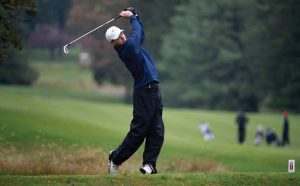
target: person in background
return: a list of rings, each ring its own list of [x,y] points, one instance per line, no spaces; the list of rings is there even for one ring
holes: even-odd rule
[[[284,112],[283,113],[283,126],[282,141],[282,146],[288,145],[290,144],[289,137],[289,125],[288,116],[288,112],[286,111]]]
[[[275,132],[273,128],[268,128],[266,132],[266,139],[267,145],[272,145],[270,144],[275,143],[278,147],[282,144],[281,143]]]
[[[261,144],[264,138],[264,133],[263,129],[261,125],[258,125],[257,128],[256,136],[255,137],[254,144],[257,146]]]
[[[209,127],[209,124],[207,122],[203,121],[201,121],[200,125],[199,123],[199,128],[203,136],[203,139],[207,141],[210,141],[215,139],[215,138],[212,132]]]
[[[248,119],[243,111],[239,112],[239,113],[236,118],[236,122],[238,126],[238,140],[239,144],[243,144],[245,140],[246,132],[246,125],[248,121]]]

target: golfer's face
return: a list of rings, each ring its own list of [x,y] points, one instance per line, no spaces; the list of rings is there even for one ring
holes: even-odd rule
[[[115,45],[123,45],[125,43],[126,39],[126,37],[124,33],[122,32],[121,32],[118,38],[118,39],[112,41],[112,44]]]

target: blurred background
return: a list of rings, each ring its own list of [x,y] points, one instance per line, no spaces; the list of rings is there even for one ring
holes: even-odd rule
[[[242,2],[234,0],[219,1],[173,0],[130,1],[126,0],[98,1],[67,0],[63,1],[53,0],[2,1],[0,9],[1,16],[0,75],[0,84],[17,84],[40,87],[65,88],[86,91],[98,91],[123,97],[125,102],[130,100],[132,79],[105,39],[104,34],[109,25],[78,41],[76,45],[70,46],[70,54],[63,55],[62,46],[99,25],[116,16],[124,7],[133,6],[138,10],[146,32],[146,41],[144,46],[153,55],[160,74],[164,96],[165,105],[171,107],[187,107],[211,109],[256,111],[286,109],[296,112],[300,111],[300,82],[299,40],[300,28],[299,11],[300,3],[295,0],[281,1],[247,0]],[[111,24],[124,28],[130,35],[130,26],[127,21],[122,19]],[[59,74],[60,67],[68,69]]]
[[[68,47],[70,54],[63,54],[63,46],[71,41],[96,27],[117,16],[120,11],[127,7],[132,6],[138,10],[146,35],[144,46],[152,55],[159,72],[165,108],[164,117],[166,132],[164,145],[158,164],[161,172],[206,172],[251,171],[286,172],[288,159],[300,160],[299,124],[300,120],[300,0],[273,1],[259,0],[134,0],[1,0],[0,11],[0,174],[98,174],[107,172],[107,156],[109,151],[117,147],[127,133],[132,113],[131,99],[133,79],[104,36],[106,29],[113,25],[123,28],[128,36],[132,28],[128,20],[120,19],[98,30]],[[282,111],[289,111],[290,143],[285,146],[280,146],[284,122]],[[137,172],[141,162],[142,148],[123,167],[123,172]],[[244,111],[246,116],[246,124],[242,124],[243,134],[240,142],[236,120],[238,111]],[[272,145],[264,141],[268,131],[273,131]],[[204,137],[207,131],[211,131],[214,136]],[[255,141],[259,131],[260,141]]]

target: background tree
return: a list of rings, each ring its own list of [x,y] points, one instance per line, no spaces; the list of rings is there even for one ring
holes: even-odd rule
[[[177,15],[173,17],[172,22],[173,27],[170,33],[166,35],[163,41],[162,57],[163,61],[160,66],[166,75],[166,84],[167,86],[165,91],[168,96],[167,100],[175,106],[201,107],[213,109],[228,109],[233,110],[240,109],[256,111],[258,108],[257,97],[254,91],[254,72],[247,57],[247,49],[244,36],[246,20],[244,15],[249,13],[249,2],[245,1],[241,2],[235,1],[201,1],[191,0],[188,4],[184,4],[178,7],[178,11]],[[174,97],[169,96],[176,90],[181,92]]]
[[[35,2],[39,13],[38,17],[31,22],[30,24],[33,30],[34,30],[36,26],[41,25],[52,25],[57,27],[62,30],[66,29],[65,28],[68,17],[69,11],[72,6],[72,0],[66,0],[62,1],[58,0],[39,0]]]
[[[17,49],[6,49],[5,52],[8,56],[0,60],[0,84],[11,84],[26,85],[30,85],[35,81],[36,81],[38,77],[38,73],[30,67],[27,63],[26,56],[17,51],[14,51]]]
[[[61,47],[69,40],[69,38],[65,28],[68,17],[69,11],[72,5],[72,0],[66,0],[62,1],[58,0],[40,0],[35,2],[36,3],[39,14],[35,20],[31,21],[30,25],[32,33],[28,41],[28,46],[32,48],[45,48],[49,50],[50,59],[54,59],[56,55],[61,55],[62,53]]]
[[[276,109],[287,109],[299,112],[300,110],[300,71],[297,69],[300,69],[300,19],[299,21],[300,12],[299,14],[300,2],[296,0],[288,0],[283,2],[278,0],[275,0],[271,2],[262,0],[264,1],[258,1],[257,6],[257,18],[261,20],[262,25],[255,34],[254,41],[259,43],[260,45],[256,46],[256,53],[257,57],[256,60],[260,63],[263,70],[264,77],[262,80],[264,87],[266,98],[265,104],[269,107]]]
[[[32,0],[25,0],[21,1],[11,0],[2,0],[0,6],[0,59],[7,55],[4,50],[12,46],[13,47],[18,49],[22,49],[23,46],[21,38],[22,38],[21,33],[21,23],[25,21],[28,21],[29,18],[35,16],[37,13],[36,7]]]
[[[26,37],[28,34],[26,31],[26,27],[25,23],[29,21],[33,17],[37,14],[36,6],[33,1],[29,0],[18,1],[6,0],[2,0],[0,6],[0,84],[16,84],[29,85],[33,83],[37,78],[38,74],[27,64],[25,56],[20,54],[21,53],[15,49],[21,50],[23,47],[22,38]]]
[[[168,34],[171,29],[171,18],[176,14],[175,7],[187,2],[188,1],[182,0],[163,0],[165,1],[157,0],[144,0],[140,1],[136,1],[134,5],[138,10],[140,15],[143,19],[143,25],[145,29],[146,38],[144,46],[147,50],[149,50],[157,63],[159,63],[159,59],[161,58],[161,54],[160,49],[161,51],[162,40],[164,36]]]

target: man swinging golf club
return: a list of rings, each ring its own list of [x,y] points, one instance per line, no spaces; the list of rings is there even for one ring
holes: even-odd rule
[[[131,122],[130,129],[125,138],[118,148],[110,152],[109,157],[109,173],[113,174],[117,173],[118,167],[135,153],[145,139],[145,147],[143,155],[143,163],[140,170],[143,174],[157,174],[156,162],[163,144],[164,138],[164,126],[162,116],[163,107],[159,85],[158,75],[152,59],[148,52],[141,47],[145,38],[143,28],[136,11],[131,7],[119,13],[121,17],[129,19],[132,26],[132,34],[127,38],[123,32],[123,30],[115,26],[110,27],[106,32],[105,37],[113,46],[118,55],[127,68],[131,73],[134,79],[133,106],[133,118]]]

